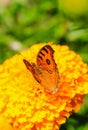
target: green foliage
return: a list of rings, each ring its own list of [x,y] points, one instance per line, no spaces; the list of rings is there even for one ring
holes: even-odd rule
[[[84,61],[88,63],[88,59],[86,55],[88,51],[88,44],[87,46],[88,40],[88,22],[87,18],[83,19],[81,17],[77,19],[70,19],[69,17],[65,17],[59,9],[59,1],[62,1],[60,0],[34,0],[36,1],[30,0],[12,0],[9,4],[4,6],[1,5],[0,12],[0,56],[1,54],[0,62],[9,57],[10,57],[10,55],[17,53],[16,52],[21,50],[21,49],[36,43],[43,42],[47,42],[51,41],[58,44],[65,44],[69,45],[70,48],[75,50],[76,51],[82,56]],[[19,42],[22,46],[23,47],[18,50],[11,48],[11,43],[12,45],[14,41],[17,42]],[[9,52],[9,56],[8,56],[7,52]],[[3,43],[3,47],[2,45]],[[80,49],[79,47],[80,45]],[[3,53],[3,57],[2,55]]]

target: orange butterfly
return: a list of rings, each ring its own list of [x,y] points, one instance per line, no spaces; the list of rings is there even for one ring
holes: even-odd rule
[[[46,45],[42,48],[41,48],[37,56],[37,65],[34,63],[30,63],[25,59],[23,59],[23,61],[25,64],[28,70],[32,73],[34,77],[44,88],[50,92],[55,93],[57,92],[58,88],[59,80],[60,80],[58,71],[56,63],[55,63],[53,55],[54,51],[51,47],[50,45]]]

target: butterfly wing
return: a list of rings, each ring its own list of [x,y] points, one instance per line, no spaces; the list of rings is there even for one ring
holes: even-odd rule
[[[51,72],[56,69],[56,64],[53,57],[54,50],[52,49],[50,45],[46,45],[42,48],[41,48],[37,56],[37,65],[43,69],[46,70],[51,71]]]
[[[30,64],[26,59],[23,59],[23,61],[27,68],[33,75],[36,80],[40,83],[41,82],[39,77],[39,73],[42,73],[40,71],[34,63]]]
[[[53,58],[54,51],[51,47],[50,45],[46,45],[42,48],[41,48],[38,54],[37,59],[37,65],[40,67],[42,74],[41,76],[43,77],[40,77],[42,86],[44,86],[47,90],[52,92],[56,92],[56,91],[58,88],[59,78],[60,80],[59,75],[56,63],[55,64],[54,56]]]

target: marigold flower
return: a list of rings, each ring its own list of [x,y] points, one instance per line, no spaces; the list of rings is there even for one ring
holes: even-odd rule
[[[83,62],[80,56],[78,55],[73,51],[69,50],[70,49],[66,46],[55,45],[51,43],[47,43],[47,44],[50,44],[55,51],[54,56],[55,61],[59,70],[60,78],[60,83],[58,92],[56,94],[46,93],[45,92],[43,88],[34,78],[31,73],[26,68],[24,63],[23,62],[23,58],[24,58],[31,62],[36,62],[36,58],[37,54],[41,47],[45,45],[46,43],[44,43],[40,43],[42,44],[36,44],[29,48],[28,50],[22,51],[20,55],[18,54],[7,60],[1,65],[0,66],[0,115],[1,113],[2,117],[0,120],[0,127],[4,126],[3,127],[3,130],[10,130],[14,128],[14,129],[23,130],[55,130],[59,129],[61,124],[63,124],[73,111],[75,111],[75,112],[79,110],[81,105],[82,104],[84,95],[88,93],[88,69],[87,65]],[[6,129],[5,122],[9,122]]]

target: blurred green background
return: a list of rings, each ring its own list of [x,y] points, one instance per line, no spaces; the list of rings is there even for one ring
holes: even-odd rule
[[[68,45],[71,49],[75,51],[82,57],[84,62],[88,63],[88,0],[37,0],[0,0],[0,63],[1,63],[6,59],[10,57],[16,53],[32,45],[33,44],[41,42],[47,42],[51,41],[55,43],[55,44]],[[61,130],[88,130],[88,96],[86,96],[85,99],[84,103],[81,109],[77,115],[73,114],[61,128]]]

